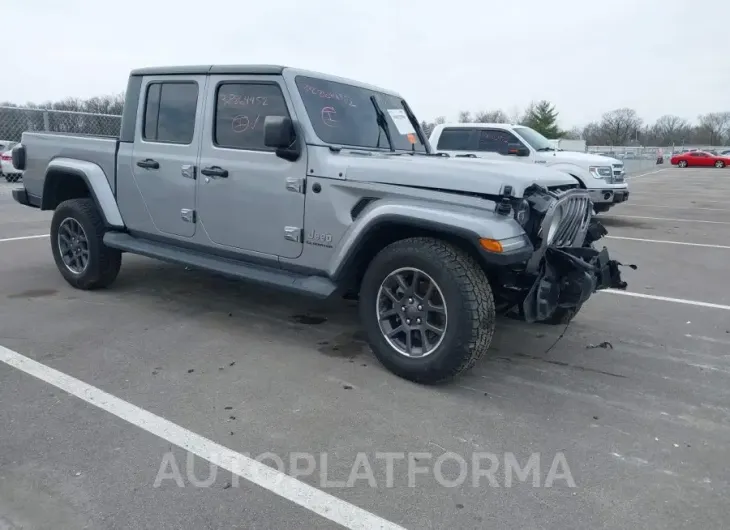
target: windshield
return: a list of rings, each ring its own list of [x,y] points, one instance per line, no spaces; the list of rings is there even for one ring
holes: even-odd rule
[[[315,132],[322,141],[329,144],[388,150],[390,146],[386,135],[378,123],[377,112],[370,97],[374,96],[385,117],[391,137],[394,150],[423,153],[427,152],[408,116],[408,111],[400,98],[372,90],[336,82],[297,75],[296,84]]]
[[[555,150],[550,141],[538,132],[528,127],[521,126],[514,128],[514,131],[520,135],[531,147],[537,151],[544,150]]]

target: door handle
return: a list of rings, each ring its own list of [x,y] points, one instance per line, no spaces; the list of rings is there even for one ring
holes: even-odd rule
[[[213,166],[211,167],[206,167],[201,170],[201,174],[211,177],[215,177],[226,178],[228,177],[228,170],[224,169],[217,166]]]
[[[147,159],[143,160],[137,161],[137,166],[138,166],[145,169],[159,169],[160,166],[158,162],[154,160],[150,159]]]

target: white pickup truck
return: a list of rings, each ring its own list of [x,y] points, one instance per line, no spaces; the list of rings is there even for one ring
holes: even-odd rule
[[[629,191],[624,172],[624,164],[619,160],[599,155],[556,149],[548,139],[538,132],[528,127],[519,125],[486,123],[455,123],[437,125],[432,132],[429,141],[431,145],[436,151],[459,157],[473,157],[492,161],[542,164],[569,174],[577,180],[582,188],[587,190],[593,203],[596,213],[606,212],[614,205],[628,200]]]

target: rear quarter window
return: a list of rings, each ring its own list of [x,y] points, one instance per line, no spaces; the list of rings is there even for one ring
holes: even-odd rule
[[[476,150],[476,146],[475,141],[476,137],[473,129],[457,128],[445,128],[439,137],[436,148],[439,150],[464,151],[471,150]]]

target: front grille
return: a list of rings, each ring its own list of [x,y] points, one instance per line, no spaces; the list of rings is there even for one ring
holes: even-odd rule
[[[558,197],[545,213],[540,224],[538,235],[540,239],[539,246],[529,261],[527,267],[528,272],[535,272],[539,269],[541,261],[548,247],[582,247],[592,215],[592,204],[587,191],[582,189],[574,189],[566,192]],[[553,220],[559,213],[562,213],[560,222],[549,244],[548,237]]]
[[[563,216],[555,236],[550,245],[556,247],[577,246],[581,246],[583,242],[579,237],[585,237],[585,230],[590,220],[591,208],[591,200],[586,196],[571,196],[559,205],[563,212]]]

